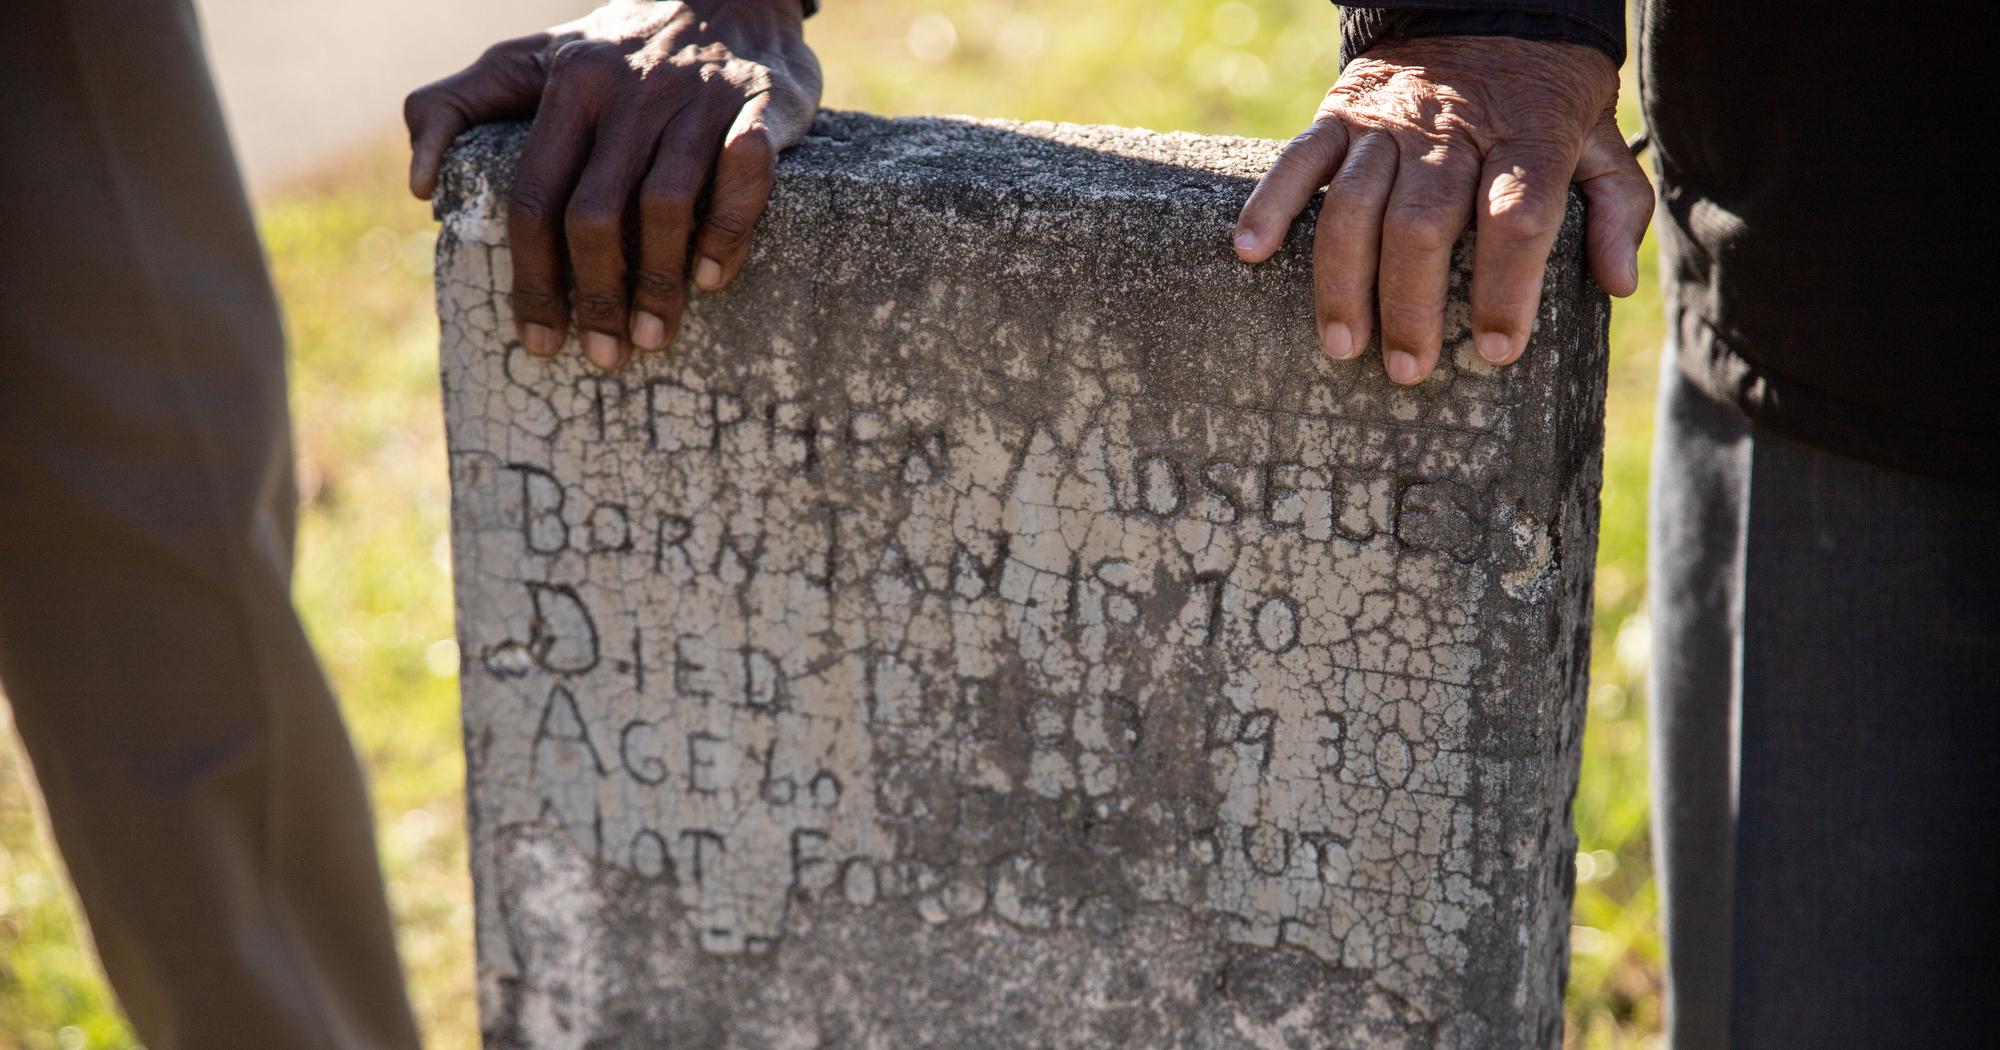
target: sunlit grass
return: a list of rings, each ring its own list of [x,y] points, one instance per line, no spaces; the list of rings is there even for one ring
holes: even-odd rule
[[[448,565],[445,547],[448,502],[437,389],[428,210],[402,192],[399,154],[387,146],[265,203],[260,215],[293,339],[292,393],[305,500],[297,597],[341,698],[374,785],[379,833],[414,997],[433,1050],[467,1050],[477,1044]],[[893,113],[939,112],[1103,122],[1286,138],[1309,116],[1335,73],[1337,42],[1333,7],[1308,0],[1107,0],[1103,2],[854,0],[829,4],[810,32],[828,70],[828,105]],[[1615,311],[1590,722],[1576,816],[1581,843],[1569,1007],[1571,1045],[1600,1049],[1656,1043],[1660,954],[1646,826],[1644,523],[1653,376],[1662,321],[1648,250],[1640,295]],[[0,734],[0,1050],[68,1050],[132,1046],[82,940],[59,868],[40,833],[10,734]]]

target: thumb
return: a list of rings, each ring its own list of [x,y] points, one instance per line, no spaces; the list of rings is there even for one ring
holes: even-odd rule
[[[1637,253],[1653,212],[1655,199],[1653,188],[1618,131],[1614,113],[1608,108],[1586,135],[1572,181],[1583,191],[1589,204],[1586,234],[1586,252],[1593,276],[1605,291],[1621,298],[1637,290]]]
[[[415,90],[405,99],[404,118],[409,131],[412,152],[409,176],[409,190],[420,199],[429,199],[435,190],[443,155],[457,135],[479,123],[534,114],[547,78],[542,55],[551,38],[546,32],[495,44],[468,68]]]

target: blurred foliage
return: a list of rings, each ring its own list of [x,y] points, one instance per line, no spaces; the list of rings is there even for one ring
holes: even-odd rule
[[[414,998],[432,1050],[472,1050],[477,1041],[446,527],[448,503],[436,376],[428,211],[401,190],[401,154],[385,145],[264,202],[260,216],[290,327],[303,515],[297,595],[372,777],[382,848]],[[1337,69],[1337,21],[1332,5],[1306,0],[1109,0],[1088,5],[1039,0],[834,0],[808,30],[827,70],[826,105],[891,113],[938,112],[1111,123],[1286,138],[1306,122]],[[1660,947],[1647,837],[1647,763],[1643,684],[1649,636],[1644,616],[1646,486],[1661,313],[1648,248],[1639,295],[1615,310],[1589,730],[1575,815],[1580,838],[1567,1044],[1585,1049],[1658,1045]],[[39,819],[12,733],[0,733],[0,1050],[77,1050],[134,1046],[101,980]]]

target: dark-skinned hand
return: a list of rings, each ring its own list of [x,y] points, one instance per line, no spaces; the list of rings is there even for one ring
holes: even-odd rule
[[[748,255],[751,233],[771,194],[777,154],[804,137],[819,102],[822,80],[817,60],[803,41],[801,0],[617,0],[570,24],[495,45],[469,68],[411,93],[404,107],[412,145],[410,190],[421,199],[432,196],[444,152],[459,133],[480,122],[534,116],[520,159],[508,216],[513,268],[511,301],[521,342],[533,354],[556,354],[573,323],[588,361],[606,370],[622,366],[631,347],[658,351],[670,345],[679,326],[689,274],[701,290],[722,289],[736,276]],[[639,219],[638,259],[628,261],[623,241],[628,217],[635,208]],[[574,281],[574,304],[564,288],[565,270]]]
[[[1353,359],[1368,344],[1378,301],[1385,370],[1395,382],[1414,385],[1431,373],[1441,354],[1451,250],[1470,220],[1477,220],[1470,309],[1475,349],[1494,365],[1511,363],[1523,352],[1535,318],[1546,261],[1564,216],[1568,186],[1579,185],[1589,202],[1586,248],[1591,273],[1606,292],[1623,297],[1637,290],[1637,249],[1653,210],[1653,190],[1619,135],[1614,116],[1619,74],[1610,59],[1596,49],[1570,43],[1462,35],[1380,43],[1346,65],[1308,129],[1290,142],[1243,207],[1234,241],[1240,259],[1258,264],[1278,251],[1290,223],[1324,186],[1314,245],[1316,320],[1324,352],[1337,359]]]

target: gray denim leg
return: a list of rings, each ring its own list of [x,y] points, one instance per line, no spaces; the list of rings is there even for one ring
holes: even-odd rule
[[[1677,1050],[1716,1050],[1725,1044],[1728,1026],[1731,878],[1745,514],[1750,452],[1749,424],[1736,410],[1708,399],[1681,375],[1668,351],[1663,360],[1653,459],[1649,560],[1649,606],[1654,639],[1649,679],[1654,799],[1653,833],[1667,963],[1669,1045]]]
[[[2000,489],[1973,489],[1889,471],[1751,428],[1737,412],[1702,395],[1669,362],[1663,373],[1653,479],[1651,581],[1655,839],[1667,949],[1670,1045],[1677,1050],[1995,1046],[1990,996],[1997,979],[2000,802]]]
[[[1759,430],[1752,445],[1746,554],[1730,1045],[1740,1048],[1968,1048],[2000,1045],[1993,1009],[2000,908],[2000,637],[2000,492],[1920,478],[1839,456]]]

